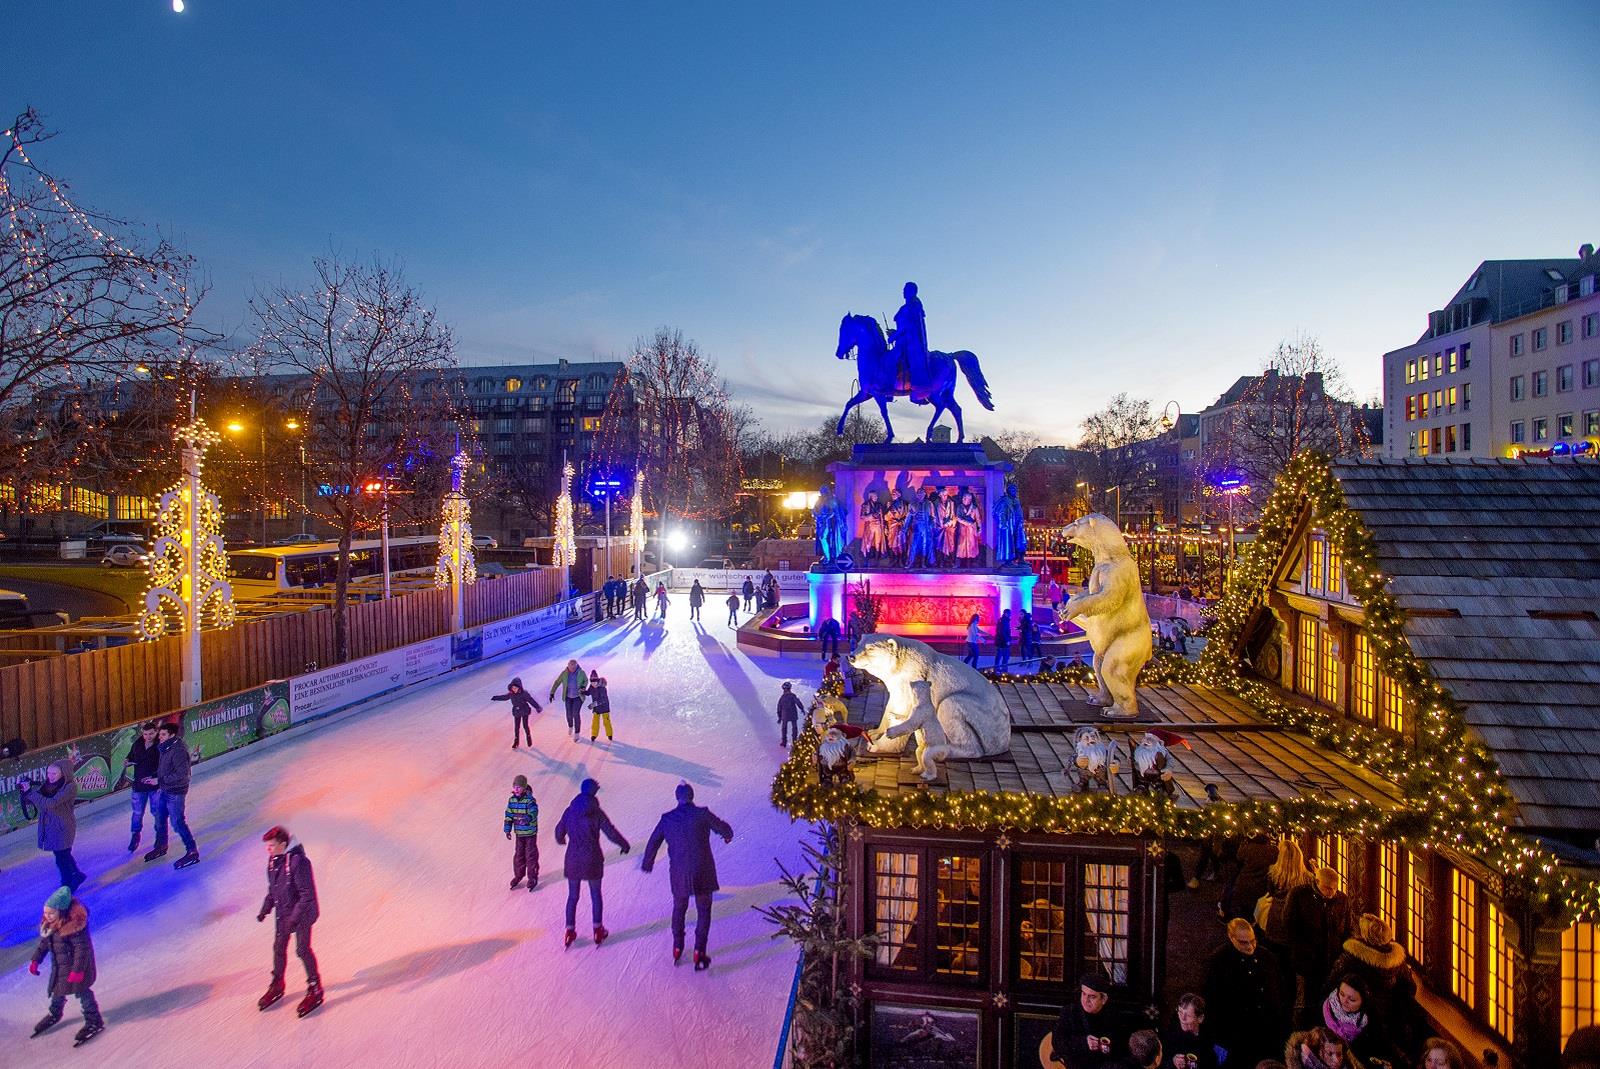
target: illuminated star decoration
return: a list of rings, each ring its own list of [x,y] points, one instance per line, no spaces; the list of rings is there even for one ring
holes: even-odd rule
[[[439,551],[434,576],[435,587],[446,587],[453,584],[468,585],[476,583],[477,575],[471,525],[471,505],[463,490],[464,473],[470,461],[464,452],[458,452],[451,460],[451,489],[443,500],[439,540]]]
[[[198,418],[176,429],[175,439],[182,447],[187,467],[192,456],[192,475],[188,474],[160,497],[155,524],[158,533],[148,565],[151,583],[137,625],[142,639],[155,639],[171,632],[186,630],[191,606],[196,626],[230,627],[236,618],[231,586],[227,580],[227,561],[222,533],[223,512],[219,499],[199,481],[205,450],[221,438]]]
[[[574,466],[569,462],[563,466],[561,492],[556,503],[556,513],[553,543],[553,564],[557,567],[570,567],[576,563],[576,543],[573,519],[573,504],[570,488],[574,472]]]

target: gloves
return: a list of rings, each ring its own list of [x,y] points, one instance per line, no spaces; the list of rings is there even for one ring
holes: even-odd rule
[[[731,844],[732,840],[732,836],[725,836],[724,839],[725,844]]]
[[[32,976],[37,976],[40,974],[40,961],[29,961],[28,970]]]
[[[267,916],[267,912],[262,912],[257,915],[256,919],[259,923],[264,921]]]
[[[506,840],[511,840],[513,837],[513,833],[508,830],[505,834]]]
[[[81,984],[85,978],[85,973],[81,971],[73,971],[68,974],[67,981],[71,984]]]

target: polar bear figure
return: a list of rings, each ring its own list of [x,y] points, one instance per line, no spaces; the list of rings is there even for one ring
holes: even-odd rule
[[[1089,704],[1109,707],[1101,714],[1108,718],[1130,719],[1138,717],[1136,682],[1139,672],[1152,656],[1151,626],[1137,568],[1117,524],[1102,514],[1089,514],[1066,526],[1064,533],[1071,543],[1089,548],[1095,562],[1084,591],[1070,598],[1063,608],[1063,617],[1077,622],[1085,631],[1093,652],[1093,668],[1099,690]]]
[[[913,709],[910,716],[885,730],[882,737],[895,740],[906,735],[914,735],[916,742],[916,761],[913,770],[926,782],[931,782],[937,778],[939,770],[937,763],[946,760],[950,753],[948,739],[939,721],[931,695],[932,684],[926,680],[915,679],[909,682],[912,695]]]
[[[887,634],[866,635],[850,662],[853,667],[871,673],[887,686],[888,700],[871,748],[874,753],[902,753],[910,739],[910,732],[891,736],[891,729],[912,717],[917,712],[917,696],[910,683],[926,680],[938,724],[945,734],[949,758],[974,758],[995,755],[1009,751],[1011,728],[1009,714],[995,685],[959,658],[942,655],[923,642]]]

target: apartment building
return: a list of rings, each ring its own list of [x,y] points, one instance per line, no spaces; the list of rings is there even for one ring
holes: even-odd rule
[[[1384,355],[1385,456],[1497,456],[1582,454],[1600,449],[1600,294],[1596,293],[1600,262],[1593,246],[1587,243],[1570,259],[1484,261],[1442,309],[1429,314],[1428,329],[1417,342]]]

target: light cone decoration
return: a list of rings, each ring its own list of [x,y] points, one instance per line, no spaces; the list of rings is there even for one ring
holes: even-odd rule
[[[199,481],[205,449],[221,440],[201,419],[194,418],[176,429],[175,438],[181,448],[183,478],[160,497],[155,521],[157,534],[148,565],[151,583],[137,625],[141,639],[155,639],[170,633],[197,632],[204,626],[230,627],[235,619],[233,592],[227,578],[227,560],[222,533],[223,512],[218,498]]]
[[[464,452],[459,452],[451,459],[451,489],[443,499],[440,532],[438,542],[439,550],[434,577],[435,585],[441,588],[452,585],[467,585],[475,583],[477,576],[471,526],[471,505],[463,490],[464,474],[470,460]]]
[[[628,539],[630,549],[636,556],[644,551],[646,539],[643,514],[642,477],[637,477],[631,503]]]
[[[574,466],[569,462],[563,466],[561,492],[556,503],[555,527],[553,534],[553,564],[558,567],[572,567],[576,562],[576,542],[573,515],[573,504],[570,487],[574,472]]]

